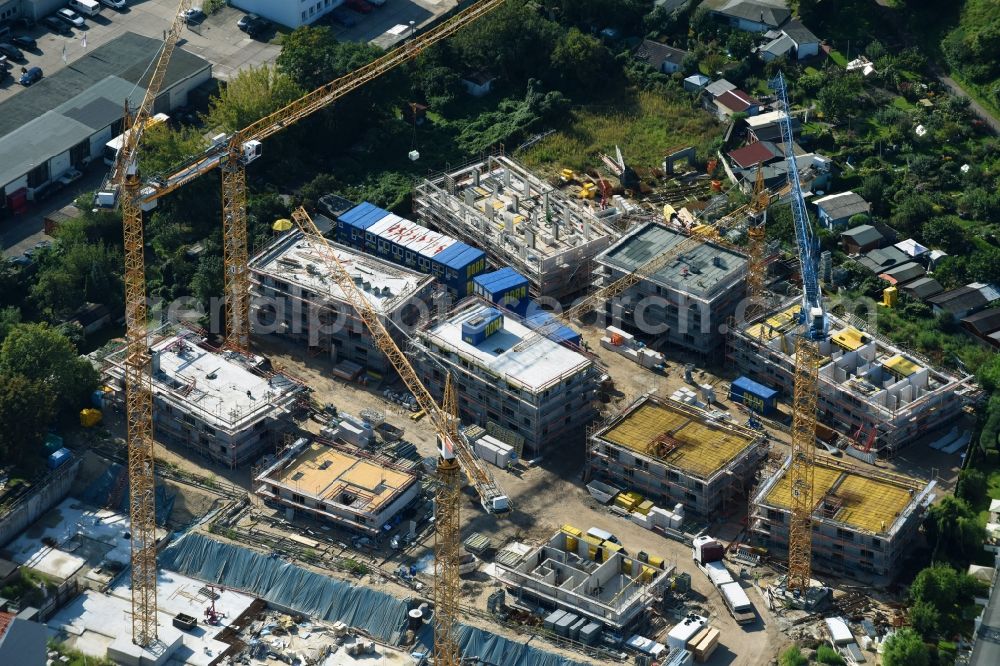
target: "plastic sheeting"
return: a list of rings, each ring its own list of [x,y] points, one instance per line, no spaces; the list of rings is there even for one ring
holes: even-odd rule
[[[355,586],[312,572],[269,555],[265,555],[231,544],[220,542],[197,533],[187,533],[165,549],[160,558],[161,567],[199,579],[250,592],[273,604],[328,621],[342,621],[388,643],[398,643],[404,630],[409,607],[406,602],[379,591]]]
[[[103,507],[107,505],[117,485],[121,475],[127,475],[125,468],[120,464],[112,463],[102,474],[89,485],[79,497],[82,502],[98,507]],[[164,485],[157,483],[155,487],[155,505],[156,521],[158,525],[164,526],[169,518],[175,503],[176,493],[170,493]],[[116,506],[109,508],[124,514],[129,514],[129,502],[127,481],[121,492],[121,497]]]
[[[307,570],[273,556],[265,555],[231,544],[220,542],[198,533],[186,533],[166,548],[159,558],[161,568],[252,593],[273,604],[331,622],[342,621],[387,643],[398,644],[403,634],[411,604],[380,591],[351,585]],[[478,656],[483,662],[500,666],[586,666],[581,663],[467,625],[458,625],[458,637],[462,654],[467,657]],[[429,626],[418,634],[418,641],[428,649],[434,637]]]

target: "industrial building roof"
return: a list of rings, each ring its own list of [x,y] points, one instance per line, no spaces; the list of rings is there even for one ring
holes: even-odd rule
[[[818,507],[813,516],[818,521],[832,520],[871,534],[888,534],[896,521],[915,498],[916,493],[924,488],[925,484],[918,480],[898,475],[881,474],[877,476],[868,474],[860,470],[850,470],[824,456],[819,456],[815,464],[814,495]],[[786,466],[777,482],[770,489],[765,498],[765,504],[787,509],[791,508],[791,485]],[[837,509],[823,514],[824,505]]]
[[[424,331],[423,335],[432,342],[445,350],[455,352],[469,359],[501,380],[517,384],[535,393],[564,378],[582,371],[592,366],[592,361],[580,353],[541,336],[525,349],[518,351],[511,349],[532,332],[530,328],[510,314],[504,314],[502,327],[476,346],[462,340],[462,323],[484,315],[493,308],[479,303],[474,303]]]
[[[295,284],[313,293],[343,303],[348,301],[344,293],[331,276],[331,270],[328,266],[326,250],[316,238],[296,232],[278,239],[252,260],[250,266],[252,271],[267,273],[282,281]],[[331,242],[334,256],[352,277],[358,289],[377,312],[385,314],[407,301],[409,297],[433,281],[432,277]]]
[[[747,259],[740,254],[709,242],[705,242],[684,253],[648,278],[653,283],[704,299],[710,299],[721,289],[731,285],[745,274]],[[655,257],[667,252],[685,240],[688,236],[657,223],[650,222],[637,227],[597,257],[598,262],[624,272],[631,273]]]
[[[375,512],[416,481],[416,477],[411,473],[393,469],[328,446],[313,442],[295,460],[281,470],[280,475],[271,476],[272,482],[311,496],[321,498],[325,501],[346,506],[358,511]]]
[[[704,411],[654,396],[644,396],[611,422],[607,428],[595,435],[601,439],[624,447],[662,461],[671,467],[700,478],[709,478],[749,448],[757,439],[752,432],[733,424],[710,419]]]
[[[71,148],[97,131],[121,118],[126,98],[135,106],[146,92],[142,85],[148,81],[148,64],[158,55],[161,41],[126,32],[28,88],[0,103],[0,152],[5,158],[0,164],[0,186],[8,183],[48,159]],[[174,53],[168,66],[162,90],[166,91],[172,86],[211,66],[206,60],[178,48]]]

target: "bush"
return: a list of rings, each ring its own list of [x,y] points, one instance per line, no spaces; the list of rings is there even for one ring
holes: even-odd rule
[[[846,663],[842,656],[831,647],[824,644],[817,649],[816,659],[819,663],[826,664],[833,666],[842,666]]]
[[[781,653],[779,661],[780,666],[808,666],[808,659],[801,654],[801,649],[797,646],[791,646]]]

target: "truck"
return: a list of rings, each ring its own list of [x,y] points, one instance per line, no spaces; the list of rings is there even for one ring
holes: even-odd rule
[[[693,542],[693,559],[698,567],[709,579],[718,591],[728,609],[738,624],[746,624],[752,622],[756,619],[756,613],[753,605],[740,584],[732,578],[731,574],[723,562],[723,558],[725,551],[724,547],[712,537],[704,535],[695,538]]]

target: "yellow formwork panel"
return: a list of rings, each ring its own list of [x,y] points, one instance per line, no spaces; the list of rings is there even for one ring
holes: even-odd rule
[[[825,465],[818,460],[815,467],[814,494],[818,505],[836,484],[834,496],[842,502],[842,507],[831,519],[864,531],[877,534],[882,533],[889,528],[911,500],[910,488],[904,485],[849,472]],[[791,509],[789,477],[785,472],[766,497],[765,504]],[[814,518],[821,519],[820,515],[814,514]]]
[[[770,340],[785,332],[796,324],[796,316],[801,306],[796,304],[769,317],[763,323],[751,325],[746,331],[747,335],[756,339],[762,338],[766,340]]]
[[[866,343],[865,338],[861,332],[853,327],[850,326],[842,330],[831,333],[831,341],[847,351],[854,351],[860,348]]]
[[[666,432],[680,445],[661,459],[671,466],[690,474],[703,478],[710,476],[741,453],[753,443],[753,438],[737,431],[726,428],[723,424],[697,421],[687,414],[673,410],[661,403],[649,401],[641,405],[603,435],[605,440],[648,455],[656,455],[650,449],[651,443]]]
[[[907,377],[919,371],[922,367],[914,362],[907,359],[901,355],[896,355],[886,361],[882,366],[899,377]]]

